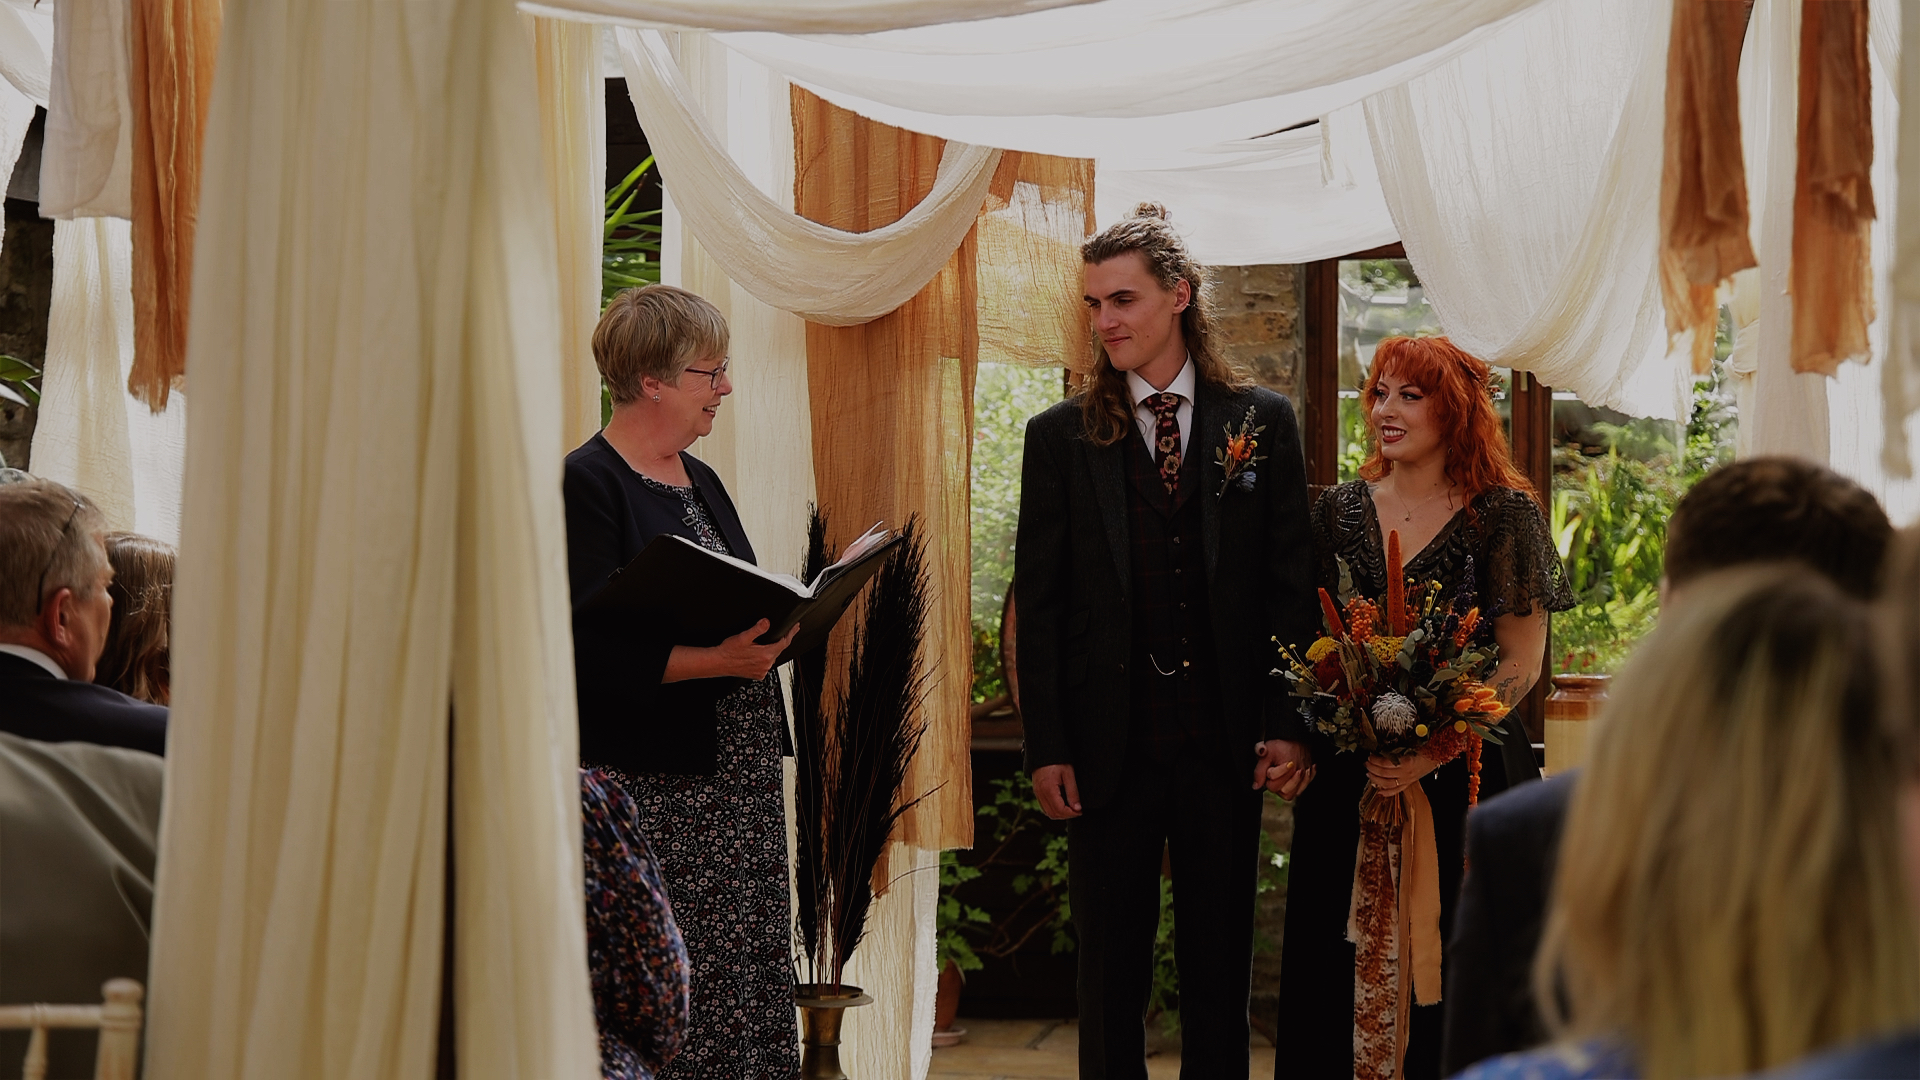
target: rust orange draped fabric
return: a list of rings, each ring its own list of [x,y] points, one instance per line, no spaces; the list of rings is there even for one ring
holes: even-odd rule
[[[183,380],[195,230],[200,188],[201,154],[222,21],[221,0],[133,0],[130,21],[132,144],[133,268],[135,356],[127,390],[158,412]]]
[[[897,839],[929,850],[971,846],[973,831],[970,755],[971,660],[969,492],[974,374],[984,347],[994,358],[1019,363],[1082,364],[1089,345],[1079,309],[1079,242],[1092,229],[1092,161],[1010,153],[1003,155],[980,216],[944,268],[909,302],[870,323],[844,327],[807,325],[807,362],[817,500],[831,514],[831,541],[842,546],[879,519],[896,526],[917,512],[927,535],[935,595],[925,659],[934,681],[927,704],[928,728],[908,783],[910,794],[933,793],[906,816]],[[944,141],[867,120],[796,87],[792,92],[796,212],[822,224],[849,231],[869,231],[899,219],[932,189]],[[845,669],[845,630],[835,635],[830,671]]]
[[[970,846],[972,838],[969,705],[971,672],[969,502],[972,396],[978,351],[975,235],[971,230],[942,270],[905,305],[869,323],[844,327],[807,325],[807,354],[817,503],[830,515],[830,542],[842,547],[878,519],[898,528],[913,513],[921,516],[933,586],[933,602],[923,660],[932,679],[926,709],[928,726],[908,782],[908,794],[933,793],[907,816],[897,839],[929,849]],[[931,190],[945,141],[866,120],[796,87],[792,90],[796,212],[822,224],[848,231],[868,231],[896,221]],[[848,635],[844,626],[834,636],[829,671],[844,672]]]
[[[1354,1006],[1354,1075],[1357,1080],[1399,1080],[1403,1076],[1412,1006],[1438,1003],[1442,995],[1438,855],[1432,808],[1422,787],[1416,782],[1393,800],[1377,799],[1370,786],[1361,803],[1361,828],[1346,936],[1356,947]]]
[[[1873,157],[1871,117],[1871,77],[1867,52],[1868,10],[1865,0],[1807,0],[1803,7],[1799,81],[1797,153],[1790,290],[1793,303],[1791,365],[1795,372],[1832,375],[1841,362],[1867,355],[1867,328],[1874,315],[1870,268],[1870,228],[1875,212],[1870,173]]]
[[[1675,337],[1692,330],[1692,362],[1696,374],[1704,374],[1711,363],[1718,317],[1717,286],[1737,271],[1757,265],[1749,234],[1748,198],[1744,171],[1737,76],[1749,11],[1747,4],[1707,0],[1674,0],[1667,68],[1666,111],[1662,181],[1660,270],[1669,336]]]

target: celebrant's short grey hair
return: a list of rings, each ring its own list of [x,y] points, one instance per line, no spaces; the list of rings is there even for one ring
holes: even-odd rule
[[[591,342],[596,364],[615,404],[625,404],[643,397],[642,383],[647,377],[671,384],[697,360],[724,357],[729,344],[729,331],[724,316],[708,300],[678,287],[655,284],[618,293],[600,318]]]
[[[106,566],[107,556],[100,538],[105,529],[105,520],[93,503],[64,485],[37,476],[0,485],[0,626],[19,628],[33,625],[45,597],[64,587],[83,597],[92,595]]]

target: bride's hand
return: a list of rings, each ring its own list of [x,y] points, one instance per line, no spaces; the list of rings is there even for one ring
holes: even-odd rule
[[[1422,754],[1418,754],[1397,763],[1386,757],[1375,755],[1368,758],[1366,767],[1373,786],[1383,795],[1389,797],[1396,796],[1417,782],[1420,778],[1437,768],[1441,764]]]

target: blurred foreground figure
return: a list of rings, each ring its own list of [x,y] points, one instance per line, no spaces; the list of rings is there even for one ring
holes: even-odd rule
[[[96,667],[94,681],[140,700],[162,706],[170,704],[170,611],[176,555],[172,547],[158,540],[130,532],[114,532],[105,536],[107,555],[114,572],[108,590],[114,602],[106,644]]]

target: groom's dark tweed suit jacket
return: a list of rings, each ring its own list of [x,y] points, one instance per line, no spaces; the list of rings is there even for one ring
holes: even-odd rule
[[[1014,584],[1020,707],[1025,727],[1025,767],[1072,763],[1083,805],[1096,808],[1115,796],[1128,743],[1131,685],[1126,669],[1133,625],[1126,462],[1123,455],[1136,439],[1098,447],[1086,435],[1080,398],[1070,399],[1033,418],[1027,429]],[[1289,400],[1262,387],[1235,391],[1199,382],[1186,454],[1200,461],[1203,542],[1224,729],[1250,770],[1255,742],[1270,736],[1303,738],[1284,680],[1269,674],[1276,662],[1274,639],[1305,647],[1318,625],[1307,489],[1297,423]],[[1251,481],[1226,484],[1217,458],[1250,409],[1261,432]]]

